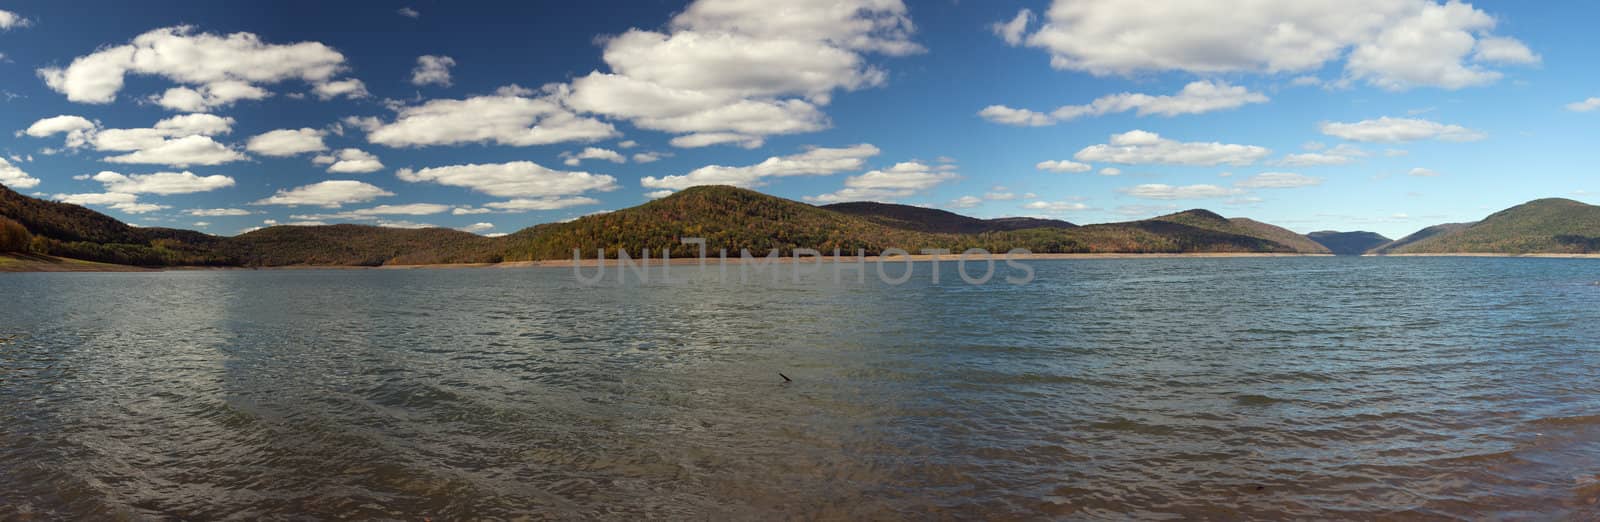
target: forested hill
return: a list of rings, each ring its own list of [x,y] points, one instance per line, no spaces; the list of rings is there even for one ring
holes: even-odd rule
[[[1375,250],[1378,254],[1490,253],[1505,254],[1560,253],[1600,253],[1600,207],[1568,199],[1551,198],[1536,200],[1495,213],[1476,223],[1432,227]]]
[[[16,221],[34,237],[25,243],[32,252],[96,261],[147,266],[202,265],[249,266],[324,265],[349,266],[489,262],[571,258],[574,248],[591,258],[601,248],[611,257],[624,248],[637,257],[648,247],[656,257],[666,247],[677,257],[692,256],[698,248],[681,244],[684,237],[706,237],[709,251],[746,249],[763,253],[775,248],[787,255],[797,248],[876,254],[893,247],[915,252],[928,247],[960,251],[978,246],[997,253],[1020,247],[1039,253],[1156,253],[1227,252],[1326,253],[1321,246],[1287,230],[1242,218],[1227,219],[1205,211],[1193,211],[1147,220],[1078,227],[1065,221],[1022,218],[983,220],[940,211],[885,204],[851,205],[845,213],[730,186],[694,187],[639,206],[562,223],[538,225],[504,237],[490,238],[448,229],[396,229],[360,225],[274,226],[228,238],[181,230],[132,227],[100,213],[74,205],[40,200],[0,189],[0,215]]]
[[[1328,231],[1319,231],[1307,234],[1307,237],[1327,247],[1336,255],[1361,255],[1374,248],[1388,244],[1392,242],[1389,238],[1373,232],[1363,231],[1346,232]]]

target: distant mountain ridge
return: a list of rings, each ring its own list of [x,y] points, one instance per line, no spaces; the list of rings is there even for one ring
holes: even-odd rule
[[[1319,231],[1306,234],[1308,238],[1326,247],[1336,255],[1362,255],[1375,248],[1391,243],[1391,239],[1373,232],[1363,231],[1344,232],[1330,231]]]
[[[930,247],[958,252],[975,247],[998,253],[1021,247],[1037,253],[1173,253],[1206,252],[1327,253],[1321,245],[1285,229],[1242,218],[1229,219],[1201,209],[1146,220],[1081,226],[1058,220],[1031,218],[978,219],[938,210],[881,203],[816,206],[733,187],[701,185],[638,206],[566,222],[537,225],[503,237],[490,238],[448,229],[395,229],[363,225],[273,226],[228,238],[191,231],[134,227],[80,206],[34,199],[0,187],[0,216],[11,217],[38,237],[33,243],[44,253],[65,257],[146,266],[205,265],[238,266],[438,264],[560,259],[570,259],[575,249],[590,258],[601,248],[611,257],[621,248],[638,257],[647,247],[655,257],[668,248],[676,258],[693,255],[698,248],[680,243],[683,237],[705,237],[709,251],[749,249],[761,255],[775,248],[786,256],[797,248],[875,254],[892,247],[915,252]]]

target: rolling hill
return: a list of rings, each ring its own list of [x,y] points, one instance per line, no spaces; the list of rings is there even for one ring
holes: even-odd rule
[[[1329,231],[1319,231],[1306,234],[1308,238],[1326,247],[1336,255],[1361,255],[1374,248],[1391,243],[1391,239],[1376,233],[1364,231],[1345,232]]]
[[[609,258],[624,248],[637,258],[646,247],[658,258],[663,248],[671,248],[675,257],[694,256],[696,247],[680,243],[683,237],[705,237],[710,254],[726,247],[733,255],[746,248],[760,256],[773,248],[788,256],[796,248],[875,254],[892,247],[917,252],[928,247],[957,251],[978,247],[998,253],[1021,247],[1037,253],[1150,253],[1225,252],[1325,253],[1326,249],[1288,230],[1242,218],[1227,219],[1202,209],[1140,221],[1079,226],[1063,221],[1031,218],[978,219],[942,211],[901,205],[875,204],[815,206],[734,187],[702,185],[631,208],[565,222],[536,225],[505,237],[490,238],[448,229],[397,229],[362,225],[274,226],[227,238],[183,230],[132,227],[100,213],[74,205],[38,200],[7,190],[0,193],[0,215],[14,219],[34,235],[32,253],[140,266],[210,265],[229,266],[274,266],[307,265],[363,266],[569,259],[576,248],[587,258],[603,247]]]
[[[1495,213],[1476,223],[1434,226],[1373,251],[1379,254],[1436,254],[1440,253],[1553,254],[1600,253],[1600,207],[1568,199],[1553,198],[1536,200]]]

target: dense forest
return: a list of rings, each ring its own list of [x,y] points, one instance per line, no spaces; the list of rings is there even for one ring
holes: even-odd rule
[[[907,250],[984,248],[995,253],[1022,247],[1036,253],[1330,253],[1329,247],[1289,230],[1244,218],[1227,218],[1205,210],[1191,210],[1139,221],[1078,226],[1064,221],[1032,218],[978,219],[940,210],[881,203],[851,203],[820,207],[732,187],[703,185],[634,207],[566,222],[537,225],[503,237],[491,238],[449,229],[398,229],[360,225],[274,226],[228,238],[176,229],[134,227],[80,206],[34,199],[0,186],[0,249],[138,266],[279,266],[302,265],[367,266],[571,259],[576,248],[587,259],[603,248],[609,258],[624,249],[637,258],[648,248],[654,258],[669,248],[673,257],[692,257],[699,247],[680,243],[685,237],[705,237],[710,254],[726,248],[735,257],[742,248],[760,256],[775,248],[787,256],[797,248],[875,254],[892,247]],[[1568,200],[1539,200],[1498,213],[1476,224],[1441,225],[1370,250],[1374,253],[1487,252],[1600,252],[1600,208]]]

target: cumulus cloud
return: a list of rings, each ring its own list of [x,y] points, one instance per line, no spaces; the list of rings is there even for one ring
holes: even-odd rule
[[[568,166],[578,166],[583,160],[590,159],[596,159],[610,161],[616,163],[624,163],[627,161],[626,157],[615,151],[608,149],[597,147],[588,147],[583,150],[575,153],[570,151],[564,152],[559,156],[565,158],[564,164]]]
[[[111,193],[140,194],[145,193],[166,195],[205,192],[235,186],[234,178],[222,175],[199,176],[187,171],[181,172],[160,172],[149,174],[140,174],[126,175],[111,171],[102,171],[88,178],[104,185],[105,190]]]
[[[313,163],[319,165],[328,165],[327,172],[332,173],[368,173],[383,169],[384,166],[375,155],[355,148],[344,148],[333,154],[318,155],[313,159]]]
[[[1215,166],[1225,164],[1239,166],[1249,165],[1269,154],[1270,150],[1264,147],[1213,142],[1181,142],[1164,138],[1155,133],[1139,130],[1111,135],[1109,144],[1100,144],[1087,147],[1075,154],[1074,158],[1080,161],[1126,164],[1155,164],[1201,166]]]
[[[641,179],[641,185],[650,188],[679,190],[698,185],[729,185],[748,188],[765,185],[765,178],[790,176],[827,175],[863,169],[867,159],[877,155],[880,149],[870,144],[860,144],[849,147],[837,148],[816,147],[797,154],[771,157],[757,164],[737,167],[717,165],[704,166],[683,175],[659,177],[648,176]]]
[[[1294,188],[1318,185],[1322,183],[1322,178],[1307,176],[1296,173],[1274,172],[1264,172],[1235,183],[1235,187],[1248,188]]]
[[[11,163],[4,158],[0,158],[0,184],[15,189],[26,189],[36,187],[40,182],[40,180],[31,176],[19,167]]]
[[[918,161],[910,161],[896,164],[888,169],[870,171],[860,175],[850,177],[846,179],[844,188],[832,193],[804,197],[808,201],[823,203],[831,203],[851,201],[891,201],[911,196],[945,182],[959,177],[949,165],[937,166],[930,166]]]
[[[58,201],[71,204],[87,206],[104,206],[130,214],[141,214],[165,209],[171,207],[155,204],[137,202],[137,195],[129,193],[86,193],[84,194],[57,194],[52,198]]]
[[[126,154],[107,157],[103,161],[115,163],[161,164],[179,167],[194,165],[213,165],[246,159],[245,155],[214,140],[212,136],[230,133],[235,119],[206,114],[186,114],[163,119],[150,128],[102,129],[95,123],[81,117],[63,115],[37,121],[23,132],[29,136],[44,137],[64,133],[66,147],[74,149],[89,146],[100,151],[128,152]]]
[[[450,56],[424,55],[417,58],[417,65],[412,72],[411,84],[420,86],[430,85],[451,86],[450,68],[457,64]]]
[[[673,155],[668,153],[649,151],[651,152],[642,152],[633,154],[631,158],[636,163],[650,163],[658,161],[664,157],[669,157]]]
[[[867,62],[866,54],[905,55],[923,50],[909,39],[914,27],[901,0],[857,0],[842,2],[788,2],[778,5],[756,0],[698,0],[674,17],[663,32],[635,28],[605,40],[602,57],[610,71],[595,71],[572,82],[571,106],[582,111],[629,120],[637,127],[700,138],[673,141],[674,146],[704,146],[714,144],[758,145],[764,136],[816,131],[829,125],[819,107],[827,105],[835,91],[876,87],[886,83],[885,71]]]
[[[293,219],[302,220],[335,221],[366,221],[375,220],[384,216],[393,216],[398,215],[411,216],[434,215],[450,211],[452,207],[447,205],[427,203],[415,203],[398,205],[379,205],[374,207],[327,214],[300,214],[289,216]]]
[[[26,27],[31,25],[31,21],[14,12],[5,10],[0,10],[0,30],[9,30],[15,28]]]
[[[1207,184],[1202,184],[1183,186],[1176,186],[1165,184],[1143,184],[1118,190],[1132,197],[1145,199],[1166,200],[1209,199],[1228,197],[1243,193],[1243,189],[1230,188]]]
[[[497,164],[468,164],[426,168],[420,170],[402,169],[395,173],[400,180],[414,183],[425,182],[467,188],[474,191],[498,197],[547,197],[576,195],[591,191],[610,191],[619,188],[614,177],[607,175],[553,170],[529,161],[517,161]]]
[[[1482,140],[1486,137],[1485,133],[1457,125],[1444,124],[1427,120],[1406,118],[1381,117],[1377,119],[1365,120],[1353,123],[1325,122],[1320,125],[1320,129],[1323,134],[1352,141],[1394,143],[1433,139],[1443,141],[1462,142]]]
[[[495,229],[495,224],[485,222],[480,222],[458,228],[456,229],[458,230],[471,233],[480,233]]]
[[[1060,107],[1048,114],[996,105],[985,108],[979,114],[992,122],[1020,126],[1043,126],[1087,116],[1095,116],[1132,111],[1141,116],[1153,115],[1172,116],[1203,113],[1237,108],[1248,104],[1269,102],[1268,96],[1240,86],[1206,80],[1191,82],[1174,95],[1153,95],[1126,92],[1102,96],[1085,105],[1068,105]]]
[[[253,137],[248,141],[246,149],[251,152],[262,155],[279,157],[290,156],[310,152],[320,152],[328,149],[323,140],[324,131],[311,128],[300,129],[282,129],[270,131]]]
[[[1428,85],[1452,89],[1494,82],[1503,75],[1484,64],[1535,64],[1539,59],[1517,39],[1492,35],[1494,18],[1466,3],[1427,0],[1360,0],[1295,2],[1221,3],[1198,0],[1163,0],[1152,3],[1130,0],[1056,0],[1047,11],[1040,29],[1017,40],[1050,53],[1052,67],[1101,75],[1130,75],[1143,71],[1183,71],[1199,74],[1242,72],[1279,73],[1306,73],[1321,69],[1328,63],[1345,57],[1344,77],[1395,91]]]
[[[968,196],[963,196],[949,202],[948,206],[952,208],[963,209],[973,208],[980,205],[985,201],[977,196]]]
[[[596,119],[578,116],[561,104],[559,91],[547,91],[543,97],[532,97],[522,89],[504,89],[492,95],[478,96],[463,99],[440,99],[401,109],[392,123],[372,122],[368,127],[368,140],[372,143],[394,147],[410,147],[472,143],[491,143],[514,146],[542,145],[572,141],[595,141],[619,135],[612,125]]]
[[[1060,173],[1068,172],[1073,173],[1080,173],[1087,172],[1092,169],[1091,165],[1076,162],[1068,160],[1048,160],[1036,164],[1036,169]]]
[[[251,203],[257,205],[314,206],[329,208],[337,208],[347,204],[368,202],[379,197],[393,196],[394,194],[376,186],[363,182],[347,180],[332,180],[278,191],[273,196]]]
[[[1114,167],[1105,167],[1100,170],[1099,174],[1103,176],[1119,176],[1123,173],[1122,170]]]
[[[409,18],[416,19],[420,17],[420,12],[410,7],[402,7],[395,12],[400,15]]]
[[[210,33],[196,33],[193,26],[176,26],[153,30],[137,36],[128,44],[104,47],[91,54],[78,57],[65,68],[50,67],[37,70],[48,86],[74,102],[102,104],[114,101],[129,74],[158,76],[191,89],[163,94],[158,100],[163,106],[185,110],[200,110],[242,99],[260,99],[268,94],[258,86],[296,79],[309,83],[316,89],[326,89],[329,84],[342,82],[336,78],[346,68],[344,55],[320,42],[302,42],[290,44],[269,44],[255,34],[241,32],[224,36]]]

